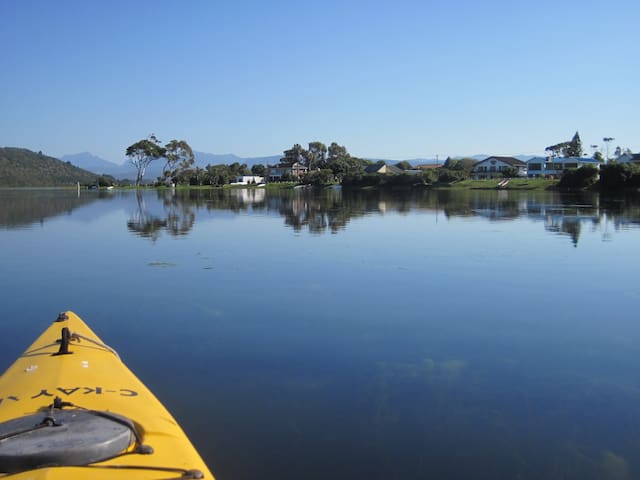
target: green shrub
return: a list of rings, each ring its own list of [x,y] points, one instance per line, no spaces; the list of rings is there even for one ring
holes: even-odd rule
[[[599,183],[602,189],[606,190],[610,190],[634,187],[638,186],[640,181],[640,167],[634,165],[618,163],[609,163],[611,164],[602,165],[600,169],[600,181]]]
[[[592,186],[597,182],[598,176],[598,168],[587,165],[576,169],[570,169],[563,174],[558,185],[561,188],[584,189]]]

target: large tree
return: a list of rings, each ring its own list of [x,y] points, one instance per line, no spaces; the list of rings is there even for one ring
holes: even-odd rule
[[[266,168],[265,165],[261,164],[253,164],[251,168],[251,173],[254,175],[260,176],[264,176],[266,172]]]
[[[281,160],[282,163],[292,166],[295,163],[299,163],[303,164],[308,154],[308,152],[298,144],[294,144],[292,148],[284,151],[284,156]]]
[[[126,155],[137,170],[136,183],[136,188],[141,185],[146,169],[151,162],[165,156],[166,152],[166,148],[161,145],[161,143],[153,133],[148,138],[139,141],[129,146],[126,150]]]
[[[547,151],[551,157],[558,157],[564,154],[564,153],[570,142],[562,142],[557,144],[549,146],[545,148],[545,151]]]
[[[171,179],[174,181],[181,173],[190,169],[195,162],[195,157],[193,151],[187,142],[183,140],[172,140],[167,144],[165,146],[165,156],[166,162],[163,171],[163,177],[165,181]]]
[[[336,142],[332,142],[328,149],[328,158],[329,162],[334,161],[340,158],[346,158],[350,156],[346,148],[346,147],[338,145]]]
[[[582,157],[583,153],[582,143],[578,132],[576,131],[571,141],[567,143],[566,147],[564,148],[563,153],[565,157]]]
[[[327,146],[323,143],[318,141],[314,141],[309,143],[309,147],[307,151],[306,162],[307,160],[307,166],[309,169],[318,168],[325,168],[326,166]]]
[[[546,147],[545,150],[553,157],[581,157],[583,153],[582,143],[578,132],[576,131],[571,141],[567,141]]]

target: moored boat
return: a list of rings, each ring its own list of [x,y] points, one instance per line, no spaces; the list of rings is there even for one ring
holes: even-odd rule
[[[212,474],[180,426],[164,406],[121,360],[116,351],[107,345],[73,312],[63,312],[8,369],[0,378],[0,475],[18,479],[132,479],[213,478]]]

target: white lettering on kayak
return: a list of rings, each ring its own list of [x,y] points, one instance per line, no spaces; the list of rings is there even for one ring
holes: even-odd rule
[[[76,393],[79,395],[99,395],[113,393],[121,397],[134,397],[138,396],[138,392],[129,388],[121,388],[117,390],[106,390],[101,387],[79,387],[67,388],[57,387],[54,393],[51,393],[45,388],[35,395],[31,397],[32,399],[40,397],[52,397],[58,394],[58,392],[62,393],[69,397]],[[0,403],[3,401],[0,398]]]
[[[138,392],[134,390],[125,388],[115,389],[106,389],[97,386],[95,387],[76,387],[68,388],[58,387],[54,390],[43,389],[28,398],[33,399],[44,397],[53,397],[62,394],[66,398],[74,395],[78,396],[83,395],[97,395],[110,394],[123,397],[134,397],[138,396]],[[8,395],[10,396],[0,397],[0,406],[8,401],[16,402],[21,400],[15,395]]]
[[[106,389],[97,386],[95,387],[76,387],[68,388],[58,387],[50,392],[48,389],[42,389],[37,393],[31,396],[30,399],[35,399],[41,397],[53,397],[56,395],[62,394],[66,397],[73,396],[74,394],[81,395],[94,395],[113,394],[124,397],[134,397],[138,395],[137,391],[131,389],[123,388],[115,390]],[[10,396],[6,397],[0,397],[0,405],[6,400],[20,401],[17,396]]]

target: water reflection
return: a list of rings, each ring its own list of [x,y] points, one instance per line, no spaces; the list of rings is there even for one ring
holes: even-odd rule
[[[83,191],[81,195],[75,190],[47,189],[0,189],[0,226],[9,229],[18,229],[27,228],[32,225],[42,224],[48,219],[63,215],[67,215],[77,208],[93,203],[100,199],[102,200],[112,198],[107,192],[89,192]]]
[[[164,230],[172,236],[185,235],[189,233],[195,224],[195,213],[190,203],[181,200],[174,194],[167,194],[164,192],[158,194],[162,207],[162,212],[158,214],[153,213],[147,206],[145,196],[142,191],[137,191],[136,196],[137,208],[131,217],[127,222],[127,228],[136,235],[156,241]]]
[[[318,190],[288,190],[274,191],[262,189],[160,190],[113,192],[84,192],[79,196],[75,191],[37,190],[5,190],[0,192],[0,225],[9,228],[23,228],[57,216],[71,214],[75,209],[97,201],[116,198],[136,201],[126,225],[129,231],[140,237],[156,242],[163,232],[173,237],[187,235],[194,228],[198,216],[217,211],[242,212],[282,216],[285,225],[297,232],[307,231],[312,234],[338,233],[347,228],[351,221],[363,216],[416,211],[434,214],[436,219],[473,218],[484,219],[491,222],[516,220],[524,217],[543,224],[543,228],[550,233],[567,237],[577,247],[583,227],[602,232],[602,241],[609,241],[616,230],[640,226],[640,196],[636,192],[606,198],[593,193],[571,194],[555,192],[532,192],[465,190],[419,190],[392,192],[369,190],[348,191],[337,188]]]
[[[286,225],[296,232],[307,231],[312,234],[337,233],[345,229],[352,220],[367,215],[382,215],[393,212],[404,214],[415,210],[444,216],[444,218],[469,217],[483,218],[489,221],[509,221],[525,217],[542,223],[546,231],[567,237],[577,247],[582,228],[601,229],[603,241],[610,240],[612,231],[640,225],[640,196],[632,194],[601,199],[598,194],[567,194],[555,192],[534,192],[430,190],[387,192],[372,190],[344,191],[340,189],[267,191],[262,189],[163,191],[156,192],[166,212],[158,218],[144,214],[144,201],[140,202],[140,217],[149,217],[146,229],[137,230],[150,237],[148,230],[168,229],[174,234],[186,234],[195,222],[195,210],[227,210],[233,212],[262,212],[281,215]],[[174,226],[181,225],[181,229],[169,228],[172,221]]]
[[[638,196],[566,195],[552,192],[427,191],[404,192],[227,190],[111,192],[108,200],[93,193],[22,191],[0,192],[2,225],[12,229],[54,218],[41,229],[4,232],[3,288],[7,318],[22,318],[21,322],[7,322],[2,349],[5,363],[13,359],[16,345],[29,341],[42,312],[70,304],[104,332],[173,411],[220,478],[574,478],[578,479],[637,478],[640,467],[637,451],[640,410],[638,327],[634,314],[640,293],[634,281],[638,265],[633,253],[636,234],[615,236],[619,230],[640,226]],[[153,286],[141,301],[137,288],[142,280]],[[616,247],[598,242],[599,236],[617,241]],[[572,244],[582,246],[577,255],[566,255]],[[25,292],[38,292],[33,301],[24,302]],[[180,335],[171,328],[179,318]]]

